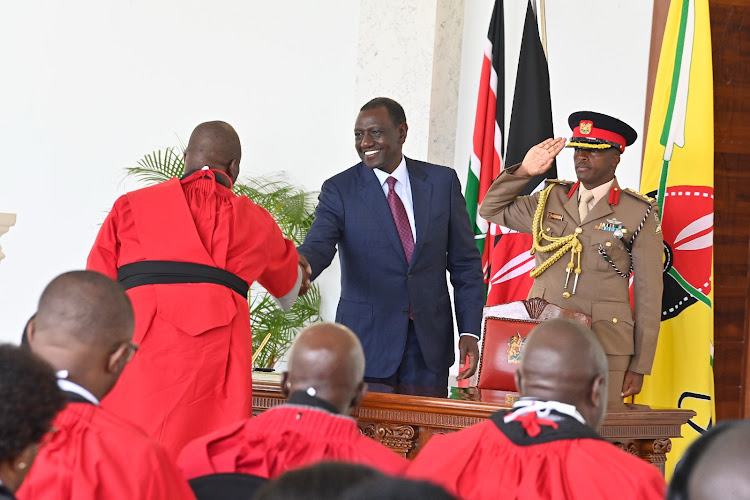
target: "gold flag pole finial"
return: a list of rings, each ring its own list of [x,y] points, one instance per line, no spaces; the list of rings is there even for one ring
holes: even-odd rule
[[[252,359],[252,365],[254,366],[257,358],[260,353],[263,349],[270,338],[271,336],[271,332],[269,332],[263,340],[255,353],[253,354]]]

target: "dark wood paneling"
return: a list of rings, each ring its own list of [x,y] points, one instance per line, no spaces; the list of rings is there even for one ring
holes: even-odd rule
[[[747,26],[750,21],[750,4],[743,0],[710,0],[714,78],[715,196],[714,244],[715,266],[714,276],[715,358],[714,365],[717,417],[721,419],[750,417],[748,391],[750,379],[748,375],[748,294],[750,287],[750,39],[747,35]]]
[[[727,344],[735,342],[744,342],[746,334],[744,326],[744,319],[746,307],[746,293],[745,289],[722,287],[714,289],[715,296],[721,296],[721,300],[715,300],[714,306],[714,310],[716,326],[721,329],[721,335],[715,335],[715,343],[717,346],[721,344]],[[719,275],[718,266],[715,269],[715,274]],[[731,318],[731,321],[726,321],[725,318]]]

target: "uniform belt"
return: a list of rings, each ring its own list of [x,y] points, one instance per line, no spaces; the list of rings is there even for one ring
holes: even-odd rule
[[[249,290],[249,284],[238,276],[221,268],[196,263],[169,261],[138,261],[120,267],[118,271],[118,280],[125,290],[143,285],[160,284],[189,283],[211,283],[224,286],[247,298]]]

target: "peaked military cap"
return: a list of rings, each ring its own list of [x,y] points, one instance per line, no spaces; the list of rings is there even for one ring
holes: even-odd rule
[[[572,137],[566,146],[583,149],[604,149],[615,147],[624,152],[625,146],[629,146],[637,140],[637,133],[632,127],[618,119],[605,114],[589,111],[579,111],[571,114],[568,120],[569,125],[573,131]]]

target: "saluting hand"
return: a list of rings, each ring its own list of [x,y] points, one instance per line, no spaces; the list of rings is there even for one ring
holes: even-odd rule
[[[561,137],[555,139],[550,138],[531,148],[525,156],[520,167],[512,175],[533,177],[544,173],[551,168],[553,162],[556,156],[561,152],[565,145],[565,139]]]

